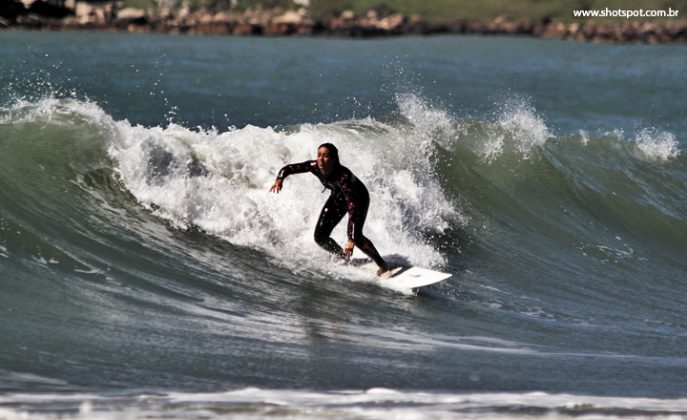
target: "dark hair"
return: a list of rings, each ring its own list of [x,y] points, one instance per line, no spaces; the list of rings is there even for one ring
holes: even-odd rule
[[[330,153],[330,157],[334,160],[336,164],[340,164],[338,150],[333,144],[329,143],[324,143],[319,146],[318,145],[318,150],[323,147],[328,149]]]

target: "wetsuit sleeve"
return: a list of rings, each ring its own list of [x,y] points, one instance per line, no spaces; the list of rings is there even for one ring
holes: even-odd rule
[[[307,172],[311,172],[313,167],[315,164],[315,160],[310,160],[303,162],[299,163],[289,164],[283,167],[278,173],[277,178],[282,180],[288,176],[294,174],[298,174]]]
[[[348,222],[347,231],[348,241],[355,241],[354,235],[356,219],[355,217],[356,207],[355,192],[354,194],[352,174],[349,170],[342,170],[338,178],[337,183],[343,194],[347,205],[347,209],[349,217]]]

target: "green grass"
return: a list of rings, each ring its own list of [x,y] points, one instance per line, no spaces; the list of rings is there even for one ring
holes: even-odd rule
[[[254,9],[259,7],[265,9],[279,8],[284,10],[293,9],[296,7],[291,0],[236,0],[234,10],[242,11],[250,8]],[[232,9],[232,0],[176,0],[178,9],[185,5],[191,10],[197,10],[202,9],[214,11],[227,10]],[[123,7],[132,7],[136,8],[157,10],[159,5],[157,1],[153,0],[122,0]]]
[[[466,19],[490,21],[498,17],[520,20],[540,20],[548,18],[571,22],[577,20],[572,14],[573,9],[665,9],[669,7],[680,11],[679,21],[687,20],[687,0],[564,0],[560,1],[542,0],[360,0],[311,0],[310,12],[315,18],[325,19],[340,15],[343,10],[351,10],[358,15],[362,15],[369,10],[374,9],[386,14],[394,12],[401,13],[407,16],[417,15],[427,22],[449,22]],[[291,0],[236,0],[237,10],[260,7],[267,9],[271,8],[292,9],[296,7]],[[232,0],[184,0],[194,10],[203,8],[214,11],[229,10]],[[156,2],[152,0],[123,0],[124,7],[155,8]],[[618,18],[605,20],[624,20]]]
[[[313,0],[311,8],[314,14],[320,16],[337,15],[343,10],[348,9],[360,14],[371,9],[381,7],[410,16],[415,14],[430,22],[449,22],[464,19],[473,19],[485,21],[490,21],[498,17],[503,17],[520,20],[530,19],[537,20],[548,18],[566,21],[573,21],[572,10],[577,9],[640,9],[666,9],[670,7],[681,11],[683,21],[687,16],[687,0],[569,0],[561,1],[539,0],[427,0],[344,0],[340,1],[320,0]]]

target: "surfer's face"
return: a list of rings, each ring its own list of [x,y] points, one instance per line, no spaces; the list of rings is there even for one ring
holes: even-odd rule
[[[328,175],[332,172],[334,164],[334,160],[332,159],[331,154],[328,148],[324,147],[319,147],[316,160],[318,168],[324,175]]]

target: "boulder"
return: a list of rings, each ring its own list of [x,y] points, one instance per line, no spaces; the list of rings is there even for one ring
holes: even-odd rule
[[[79,25],[90,25],[95,24],[97,19],[96,14],[96,8],[85,2],[81,1],[76,3],[75,13],[76,21]]]
[[[28,8],[29,13],[38,15],[44,17],[60,19],[73,14],[72,10],[65,7],[61,6],[42,0],[34,0]]]
[[[232,22],[233,21],[231,17],[231,16],[224,12],[219,12],[212,16],[212,22],[216,24],[228,24]]]
[[[270,21],[275,24],[283,24],[298,25],[302,23],[304,19],[304,16],[294,11],[288,11],[283,14],[275,17]]]
[[[380,20],[376,23],[376,27],[383,30],[391,32],[396,30],[400,28],[404,24],[406,20],[403,14],[392,14]]]
[[[346,21],[350,21],[354,19],[355,17],[355,15],[353,11],[351,10],[344,10],[340,15],[340,19]]]
[[[264,34],[281,35],[299,34],[300,35],[311,34],[315,25],[314,21],[308,17],[305,10],[301,8],[298,12],[294,11],[288,11],[281,15],[272,18],[266,26]]]
[[[204,12],[200,12],[198,17],[197,18],[197,22],[201,25],[207,25],[212,24],[214,17],[214,15],[206,11],[202,11]]]
[[[565,38],[568,33],[568,29],[565,23],[561,22],[550,22],[545,28],[542,36],[546,38]]]
[[[232,33],[236,35],[258,35],[262,34],[263,30],[261,26],[259,25],[246,22],[239,22],[233,29]]]
[[[15,22],[18,16],[27,14],[28,10],[22,2],[15,0],[2,0],[0,3],[0,17],[4,18],[8,23]]]
[[[139,21],[143,20],[144,22],[146,19],[146,14],[145,10],[141,9],[127,7],[122,9],[118,11],[116,15],[118,20],[135,21]]]

